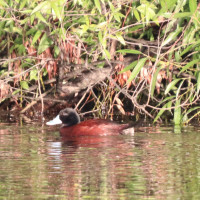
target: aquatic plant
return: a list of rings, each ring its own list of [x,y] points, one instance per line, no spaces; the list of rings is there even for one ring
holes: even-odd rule
[[[127,114],[126,110],[137,119],[145,115],[156,121],[167,120],[173,118],[174,124],[187,123],[199,113],[199,92],[200,86],[199,63],[199,5],[196,0],[161,0],[157,1],[149,0],[136,1],[122,0],[118,1],[112,0],[96,0],[92,1],[84,0],[79,1],[75,0],[71,1],[61,0],[46,1],[26,0],[20,1],[0,0],[0,101],[2,105],[7,100],[14,101],[16,105],[23,107],[24,112],[36,102],[41,100],[43,109],[45,98],[55,88],[57,76],[61,81],[61,75],[65,72],[68,81],[79,68],[99,69],[108,66],[112,69],[110,74],[105,74],[105,78],[85,87],[86,92],[77,104],[79,108],[93,101],[94,105],[93,109],[98,109],[100,113],[107,106],[107,115],[112,115],[115,107],[123,114]]]

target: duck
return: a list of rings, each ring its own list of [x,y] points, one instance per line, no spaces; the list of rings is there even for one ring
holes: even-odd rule
[[[100,136],[115,135],[126,134],[131,133],[132,136],[134,132],[134,130],[132,126],[131,128],[129,124],[121,124],[111,121],[104,119],[91,119],[84,121],[81,122],[80,117],[76,111],[72,108],[66,108],[62,110],[61,110],[57,116],[52,120],[47,122],[46,125],[52,126],[55,125],[62,124],[60,131],[61,136],[69,137],[86,136]]]

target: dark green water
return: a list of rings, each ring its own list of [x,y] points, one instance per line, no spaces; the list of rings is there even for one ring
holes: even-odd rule
[[[51,128],[38,124],[21,126],[14,124],[0,124],[0,199],[71,199],[101,199],[105,200],[116,199],[171,199],[200,199],[200,127],[186,127],[181,129],[172,127],[157,127],[149,128],[142,127],[137,129],[134,136],[100,137],[94,138],[83,137],[70,142],[63,141],[59,136],[58,128]]]

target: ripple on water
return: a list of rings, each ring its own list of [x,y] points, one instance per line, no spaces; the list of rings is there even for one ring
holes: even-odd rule
[[[191,126],[187,127],[137,127],[134,136],[116,136],[87,138],[87,137],[72,139],[74,140],[64,141],[60,138],[57,130],[44,127],[40,125],[25,125],[21,127],[15,124],[10,125],[1,125],[0,130],[0,194],[1,198],[6,199],[41,199],[51,198],[58,199],[121,199],[187,199],[192,196],[197,199],[199,198],[200,172],[200,128]]]

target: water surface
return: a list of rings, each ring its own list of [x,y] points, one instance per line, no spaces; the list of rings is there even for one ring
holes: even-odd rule
[[[0,199],[104,199],[168,199],[200,199],[200,128],[191,126],[182,128],[178,127],[138,127],[135,132],[134,136],[87,137],[78,138],[73,141],[63,141],[59,134],[59,127],[50,128],[40,124],[23,125],[13,124],[6,124],[0,123]]]

